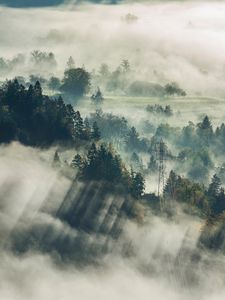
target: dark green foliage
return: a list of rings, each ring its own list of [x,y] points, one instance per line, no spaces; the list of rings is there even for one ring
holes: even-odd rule
[[[146,140],[140,138],[138,133],[135,127],[131,127],[130,131],[129,131],[125,142],[126,144],[126,150],[129,151],[137,150],[138,151],[147,151],[148,147]]]
[[[51,77],[49,80],[48,85],[49,89],[53,90],[54,91],[58,91],[60,88],[61,83],[59,78],[55,77]]]
[[[152,114],[156,114],[163,115],[169,117],[173,115],[173,112],[170,106],[171,105],[167,105],[164,107],[160,105],[149,105],[146,107],[146,111],[152,113]]]
[[[216,195],[216,198],[219,194],[221,189],[221,181],[219,177],[215,174],[214,174],[212,178],[211,182],[208,189],[208,194],[209,198],[214,198]]]
[[[119,182],[122,180],[123,176],[123,169],[120,158],[118,155],[114,155],[112,150],[104,145],[102,145],[98,148],[97,149],[95,144],[92,144],[87,156],[87,163],[83,171],[84,178],[94,180],[104,180],[112,182]]]
[[[84,121],[84,127],[83,132],[84,138],[89,139],[90,139],[91,135],[91,126],[90,126],[88,118],[85,118]]]
[[[157,139],[162,138],[167,140],[171,139],[172,141],[174,138],[174,141],[176,137],[179,136],[180,132],[180,130],[179,128],[170,126],[167,122],[166,124],[160,124],[156,130],[155,137],[157,137]]]
[[[144,178],[141,173],[137,172],[138,173],[134,173],[132,170],[131,175],[131,193],[134,198],[139,199],[143,195],[145,188]]]
[[[187,162],[189,167],[189,169],[188,174],[190,178],[194,180],[198,180],[201,182],[202,182],[208,179],[209,172],[212,167],[213,167],[213,163],[210,156],[208,151],[203,149],[201,151],[195,152],[190,156]]]
[[[79,98],[83,96],[89,91],[90,87],[90,74],[82,68],[75,68],[73,69],[69,69],[65,71],[63,81],[62,79],[61,91],[66,94],[73,96],[76,98]]]
[[[84,125],[83,120],[81,116],[79,111],[75,111],[73,117],[74,117],[75,133],[76,136],[82,139],[84,132]]]
[[[206,190],[204,186],[197,183],[194,183],[187,179],[177,175],[174,171],[171,171],[168,179],[164,189],[164,197],[168,200],[172,200],[183,203],[189,204],[193,206],[195,206],[200,209],[202,213],[207,213],[208,211],[208,199],[206,194]]]
[[[114,141],[118,143],[122,142],[124,141],[124,137],[128,134],[129,130],[128,124],[126,118],[117,116],[110,113],[103,113],[101,109],[98,109],[93,115],[92,113],[89,119],[91,125],[92,124],[97,121],[97,124],[101,132],[101,136],[106,140]]]
[[[98,141],[101,137],[100,131],[98,126],[97,122],[94,122],[92,127],[91,136],[95,141]]]
[[[212,198],[213,201],[209,204],[211,204],[211,214],[214,216],[218,216],[224,214],[225,210],[225,192],[223,188],[220,188],[219,192],[218,193],[214,199]]]
[[[109,182],[114,185],[121,185],[122,187],[136,199],[140,198],[144,192],[144,178],[139,172],[135,173],[132,171],[130,174],[122,162],[120,156],[117,154],[115,152],[111,145],[107,145],[101,144],[98,148],[94,142],[91,146],[89,149],[86,157],[81,157],[78,153],[74,158],[71,164],[72,168],[78,168],[79,174],[80,179],[88,181],[105,181]]]
[[[190,122],[189,123],[187,126],[183,127],[180,138],[180,144],[185,145],[185,146],[188,145],[195,148],[197,140],[196,136],[195,127],[194,123]]]
[[[71,163],[71,167],[74,168],[76,168],[81,171],[84,166],[84,162],[81,155],[80,154],[76,154],[73,159]]]
[[[197,126],[197,134],[200,139],[201,139],[205,146],[209,146],[210,142],[212,141],[213,135],[213,129],[210,121],[208,117],[209,116],[205,116],[202,122],[200,122]]]
[[[192,182],[188,179],[182,177],[178,175],[173,171],[171,171],[168,179],[165,186],[164,191],[164,196],[166,200],[172,200],[190,205],[198,208],[203,215],[207,215],[208,218],[219,216],[225,212],[225,197],[224,190],[221,186],[221,182],[219,178],[215,173],[210,184],[207,189],[203,184]]]
[[[17,140],[26,145],[43,146],[48,146],[55,142],[73,142],[77,139],[82,139],[83,122],[78,111],[75,113],[71,105],[66,105],[61,97],[57,99],[52,99],[42,94],[42,88],[39,82],[36,82],[34,86],[32,85],[27,89],[16,80],[6,82],[0,89],[0,142],[9,142],[13,140]]]
[[[178,96],[186,96],[186,92],[179,87],[178,84],[173,82],[174,83],[170,83],[165,86],[165,91],[166,95],[171,96],[177,95]]]
[[[153,154],[155,159],[159,159],[159,156],[163,157],[163,159],[168,160],[174,159],[174,158],[171,152],[168,147],[167,143],[161,138],[160,140],[154,136],[153,136],[150,142],[150,146],[148,150],[150,151],[148,151],[152,156]]]

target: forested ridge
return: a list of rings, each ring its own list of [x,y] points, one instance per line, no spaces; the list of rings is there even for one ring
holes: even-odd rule
[[[223,214],[225,207],[225,199],[224,192],[219,175],[223,176],[222,169],[218,169],[219,173],[214,175],[208,187],[203,183],[197,183],[197,176],[201,176],[199,172],[206,173],[208,168],[213,164],[207,151],[211,147],[221,154],[222,149],[220,146],[224,139],[224,123],[213,130],[210,120],[207,116],[196,126],[191,122],[181,130],[171,127],[167,124],[160,124],[151,140],[141,139],[135,127],[129,127],[127,120],[110,114],[105,114],[100,110],[83,119],[79,111],[74,109],[71,104],[66,104],[61,96],[54,98],[44,95],[39,81],[26,88],[15,79],[4,82],[0,90],[0,143],[8,143],[15,140],[26,145],[40,147],[48,147],[52,145],[61,144],[74,147],[84,147],[83,154],[77,153],[69,164],[71,168],[77,171],[76,179],[84,181],[107,181],[115,185],[120,185],[136,199],[146,198],[144,194],[145,181],[144,176],[146,172],[155,173],[158,169],[158,163],[155,154],[155,147],[159,139],[176,139],[175,143],[181,148],[184,143],[186,147],[175,156],[164,143],[164,155],[168,156],[168,160],[177,161],[181,165],[185,165],[189,157],[194,160],[193,168],[200,168],[188,172],[195,174],[194,181],[179,175],[171,170],[161,196],[169,203],[175,201],[187,204],[197,208],[202,216],[212,218]],[[131,154],[131,169],[120,157],[113,145],[122,144],[125,150]],[[164,109],[159,106],[148,106],[147,111],[151,114],[165,114],[168,119],[173,113],[169,105]],[[150,156],[149,169],[143,169],[138,154],[140,152],[147,152]],[[57,152],[54,159],[56,165],[60,158]],[[149,201],[158,198],[152,194]],[[155,130],[149,126],[146,130]],[[174,129],[177,133],[174,137]],[[199,158],[202,163],[198,163]]]

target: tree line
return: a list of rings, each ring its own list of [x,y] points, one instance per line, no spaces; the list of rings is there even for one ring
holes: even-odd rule
[[[8,143],[14,140],[16,140],[26,145],[45,147],[58,142],[69,143],[73,144],[82,140],[97,140],[100,138],[100,134],[96,121],[91,128],[87,121],[84,121],[78,111],[74,111],[72,105],[65,103],[61,96],[55,98],[51,98],[43,94],[41,85],[39,81],[27,88],[20,84],[16,78],[5,82],[0,88],[0,143]]]

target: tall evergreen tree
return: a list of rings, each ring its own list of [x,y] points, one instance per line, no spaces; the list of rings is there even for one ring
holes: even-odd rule
[[[84,127],[83,119],[82,118],[79,111],[76,111],[74,114],[74,119],[75,133],[76,137],[81,138],[83,137]]]
[[[136,173],[132,172],[131,174],[132,178],[132,182],[131,191],[132,195],[137,199],[138,199],[142,196],[144,192],[145,186],[144,178],[140,172]]]
[[[212,178],[211,182],[208,189],[208,193],[209,197],[214,197],[218,196],[218,195],[220,191],[221,185],[221,181],[219,177],[215,174],[214,174]]]
[[[96,141],[100,140],[101,136],[99,128],[97,123],[96,120],[93,124],[92,129],[92,134],[91,134],[93,139]]]
[[[61,166],[61,162],[57,149],[54,154],[53,163],[53,167],[57,167],[57,168]]]
[[[71,167],[74,168],[79,168],[77,169],[82,170],[84,163],[84,162],[80,154],[76,154],[73,159],[71,163]]]

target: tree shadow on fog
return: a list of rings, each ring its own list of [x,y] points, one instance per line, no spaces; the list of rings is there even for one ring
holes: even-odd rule
[[[52,255],[56,261],[68,262],[80,266],[87,265],[91,263],[95,263],[107,253],[110,253],[115,246],[122,233],[124,224],[131,215],[133,208],[133,201],[129,196],[124,193],[120,193],[112,195],[112,184],[101,182],[91,182],[81,188],[75,183],[73,183],[66,196],[57,210],[48,211],[52,204],[47,203],[48,199],[46,201],[32,219],[29,219],[29,214],[25,212],[11,234],[10,240],[11,244],[10,246],[13,252],[22,255],[30,251],[40,251]],[[113,187],[119,192],[118,187]]]

